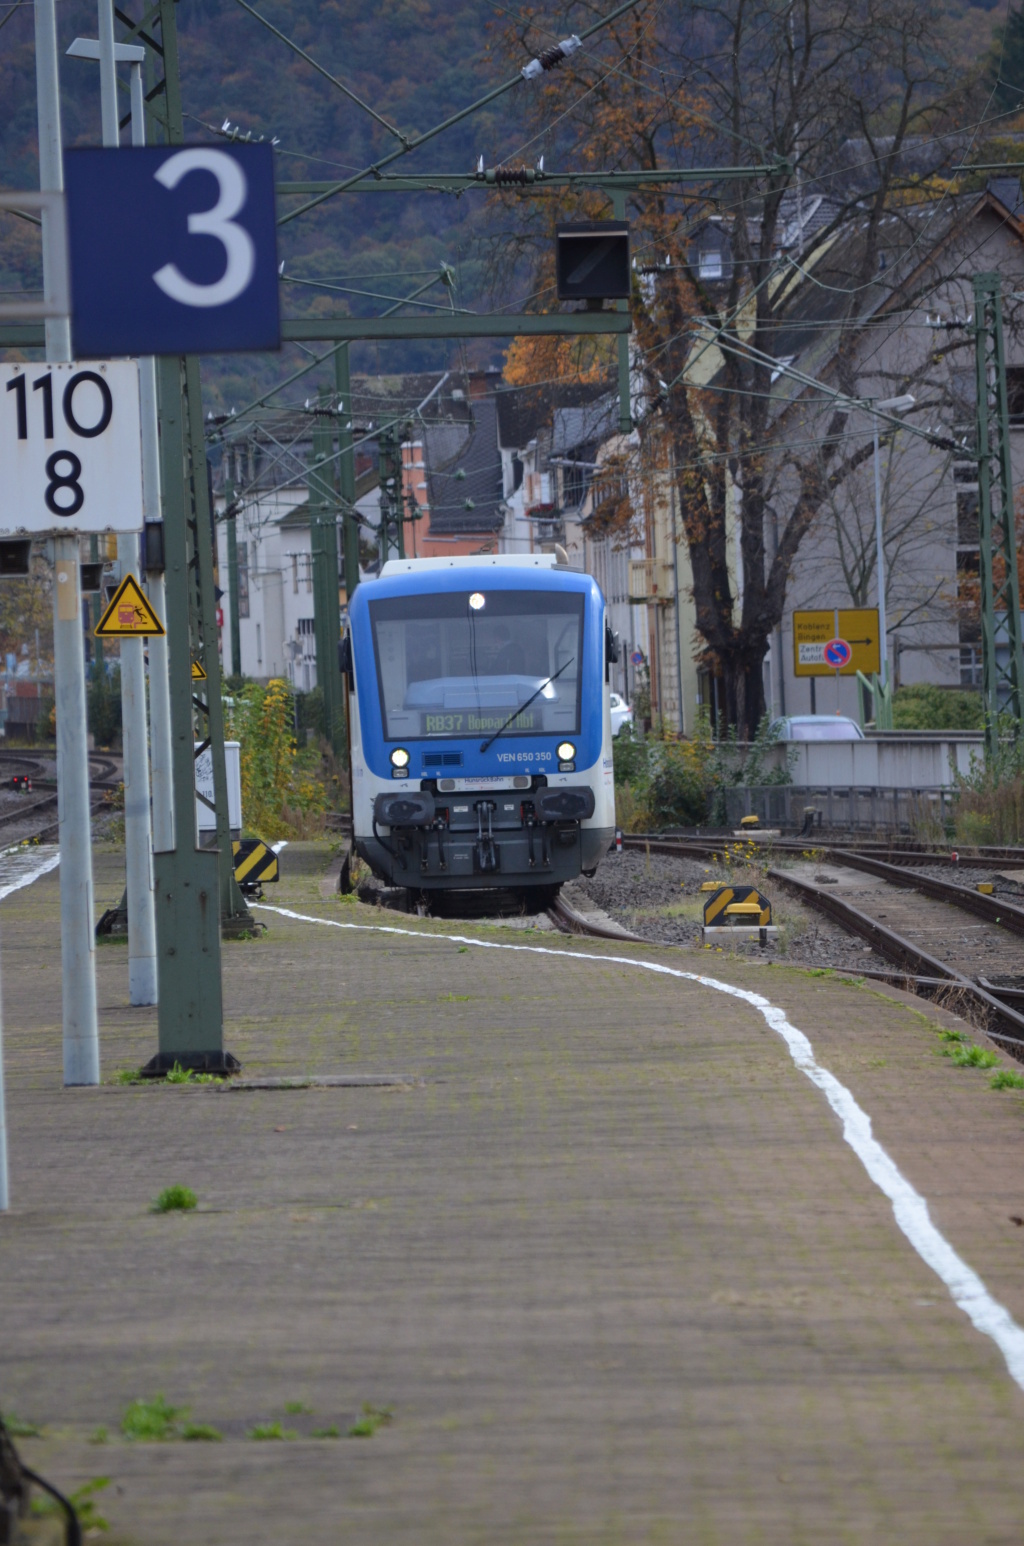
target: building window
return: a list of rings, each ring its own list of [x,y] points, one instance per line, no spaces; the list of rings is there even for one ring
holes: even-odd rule
[[[979,496],[976,489],[958,488],[956,495],[957,521],[957,547],[978,549],[979,541]]]
[[[248,551],[248,544],[240,541],[237,545],[238,592],[238,612],[239,618],[248,618],[250,614]]]
[[[1019,365],[1013,366],[1007,365],[1006,372],[1009,419],[1011,426],[1024,427],[1024,366]]]
[[[723,276],[723,265],[721,248],[705,248],[700,251],[698,257],[698,270],[700,279],[710,281],[721,280]]]

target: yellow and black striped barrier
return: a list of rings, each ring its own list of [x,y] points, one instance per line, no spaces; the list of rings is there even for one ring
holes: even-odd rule
[[[720,886],[708,897],[703,910],[703,940],[724,936],[749,936],[758,935],[762,944],[767,943],[768,934],[777,932],[772,924],[771,901],[752,886]]]
[[[232,842],[234,876],[242,890],[251,890],[264,884],[279,881],[279,866],[277,854],[269,845],[258,839],[241,839]]]

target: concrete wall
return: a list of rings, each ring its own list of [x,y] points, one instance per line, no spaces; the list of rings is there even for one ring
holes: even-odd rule
[[[781,743],[772,749],[768,765],[782,768],[787,765],[787,753],[796,753],[789,763],[792,783],[801,786],[925,789],[949,787],[954,783],[953,768],[963,774],[969,772],[972,753],[980,760],[984,738],[980,732],[909,732],[890,735],[871,735],[862,741]]]

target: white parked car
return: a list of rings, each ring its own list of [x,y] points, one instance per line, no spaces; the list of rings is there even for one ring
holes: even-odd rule
[[[633,726],[634,712],[631,706],[618,694],[613,691],[610,695],[611,727],[613,737],[617,736],[624,723]]]

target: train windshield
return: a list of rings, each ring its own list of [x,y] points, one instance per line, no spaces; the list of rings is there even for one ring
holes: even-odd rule
[[[501,730],[503,736],[579,734],[584,597],[570,592],[500,591],[410,595],[370,602],[385,740],[447,739],[493,735]]]

